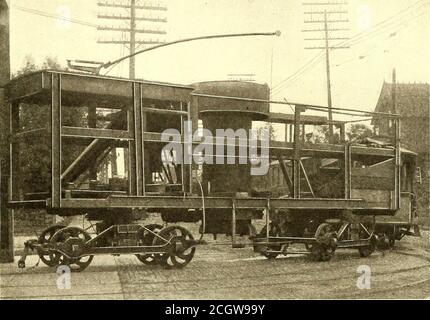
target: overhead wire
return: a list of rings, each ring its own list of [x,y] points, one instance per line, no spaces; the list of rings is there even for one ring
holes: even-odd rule
[[[97,24],[91,23],[83,20],[71,18],[66,17],[58,14],[54,14],[39,10],[25,7],[13,4],[12,3],[11,7],[21,11],[41,16],[54,19],[61,20],[80,25],[95,28],[99,27],[98,26]]]
[[[357,57],[352,58],[345,61],[341,63],[335,65],[335,67],[338,67],[351,62],[358,60],[362,60],[370,56],[371,55],[370,53],[377,50],[391,48],[393,45],[393,43],[389,44],[387,45],[389,46],[380,46],[374,47],[367,51],[361,54]],[[407,28],[408,26],[407,24],[411,21],[417,19],[425,14],[426,14],[426,12],[420,13],[422,14],[417,15],[402,23],[403,25],[404,26],[400,27],[394,31],[393,31],[387,36],[385,41],[392,38],[396,37],[403,28]]]
[[[398,24],[399,20],[391,21],[398,18],[406,14],[410,14],[412,10],[418,9],[430,3],[428,0],[419,0],[413,4],[399,11],[394,15],[376,24],[372,29],[363,31],[358,33],[351,38],[338,44],[333,47],[339,47],[347,45],[354,46],[372,36],[373,37],[383,32],[386,32],[388,28],[392,28],[394,23]],[[323,51],[315,56],[304,65],[291,75],[280,82],[272,88],[274,94],[278,93],[288,87],[287,83],[296,81],[299,77],[309,70],[309,65],[315,65],[317,59],[321,59],[323,56]],[[400,23],[404,25],[404,22]]]

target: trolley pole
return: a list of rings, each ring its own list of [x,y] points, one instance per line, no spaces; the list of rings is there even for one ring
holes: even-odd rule
[[[120,1],[113,1],[101,0],[97,3],[99,8],[109,12],[98,14],[98,18],[104,23],[108,21],[114,21],[117,25],[111,26],[102,24],[98,26],[97,30],[107,32],[116,36],[112,39],[99,39],[98,44],[111,44],[122,45],[128,47],[131,56],[129,62],[129,75],[130,79],[135,79],[136,75],[135,62],[134,54],[139,46],[147,46],[161,44],[166,41],[158,39],[147,39],[148,35],[166,35],[166,31],[149,27],[144,27],[137,24],[143,22],[153,25],[167,22],[167,17],[154,17],[145,15],[144,12],[156,12],[160,13],[167,12],[167,7],[159,4],[152,4],[149,2],[142,3],[138,0]],[[117,14],[122,9],[126,9],[130,15]],[[125,39],[117,39],[120,32],[123,36],[128,35]],[[140,37],[136,36],[139,34],[143,36]],[[125,27],[122,23],[126,23]]]

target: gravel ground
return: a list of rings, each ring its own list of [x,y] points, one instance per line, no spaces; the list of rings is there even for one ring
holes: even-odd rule
[[[57,287],[57,276],[54,269],[41,265],[33,268],[37,261],[35,256],[28,257],[26,269],[18,269],[15,264],[0,265],[1,299],[173,299],[335,299],[344,298],[348,299],[385,298],[391,299],[406,298],[430,299],[430,240],[428,231],[424,231],[421,238],[408,237],[397,243],[395,249],[383,252],[376,252],[366,258],[360,258],[356,250],[338,250],[330,262],[313,262],[305,255],[294,255],[268,260],[254,253],[251,248],[233,249],[225,244],[229,239],[220,236],[216,242],[207,237],[210,244],[198,247],[194,260],[183,270],[167,270],[157,266],[144,266],[133,256],[123,256],[119,257],[105,256],[95,257],[91,266],[82,273],[72,273],[71,278],[71,289],[60,291]],[[370,267],[370,289],[357,289],[357,281],[361,274],[356,269],[363,265]]]

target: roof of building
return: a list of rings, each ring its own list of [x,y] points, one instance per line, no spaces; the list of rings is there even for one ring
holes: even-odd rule
[[[429,117],[430,109],[429,107],[430,103],[430,85],[426,83],[397,83],[395,92],[396,96],[396,110],[393,110],[392,102],[392,94],[393,84],[384,81],[378,101],[374,112],[390,112],[399,114],[401,116],[408,116]]]

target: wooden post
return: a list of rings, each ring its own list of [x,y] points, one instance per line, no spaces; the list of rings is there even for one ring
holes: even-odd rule
[[[136,195],[142,196],[144,192],[144,185],[145,181],[144,174],[143,144],[143,132],[142,128],[143,122],[142,115],[143,117],[142,102],[142,85],[138,83],[133,83],[134,102],[133,106],[134,118],[134,133],[135,163],[136,173],[135,171],[136,181]]]
[[[345,123],[342,123],[339,125],[340,129],[340,142],[343,143],[346,141],[346,134]]]
[[[52,74],[51,83],[51,107],[50,111],[51,115],[50,123],[51,143],[51,191],[52,207],[57,208],[61,208],[61,199],[62,191],[61,178],[62,170],[61,161],[62,157],[61,128],[61,74]]]
[[[293,154],[293,198],[300,198],[300,162],[301,156],[300,158],[301,145],[300,128],[301,128],[300,124],[301,114],[302,111],[300,107],[295,107],[294,128],[294,142],[293,149],[294,147]]]
[[[190,136],[191,149],[190,151],[192,155],[194,149],[193,142],[193,137],[194,131],[198,129],[198,122],[199,118],[198,111],[198,97],[192,96],[190,104],[189,102],[187,107],[188,115],[188,120],[192,122],[191,131],[191,138]],[[193,156],[192,159],[192,164],[189,165],[187,169],[190,171],[188,176],[189,178],[189,193],[193,194],[193,172],[197,173],[198,167],[198,165],[194,163]],[[185,144],[183,148],[187,147]],[[187,170],[184,171],[187,173]]]
[[[96,106],[92,105],[91,105],[89,106],[88,107],[88,127],[91,128],[96,128],[97,120],[97,115]],[[91,167],[89,171],[89,177],[90,181],[93,180],[97,180],[97,169],[98,169],[95,163],[91,166]]]
[[[350,199],[351,197],[351,168],[352,164],[351,159],[351,149],[349,144],[345,144],[344,149],[344,198],[346,199]]]
[[[236,243],[236,208],[235,199],[233,199],[232,206],[232,247],[235,247]]]
[[[288,136],[289,125],[286,123],[284,124],[285,130],[285,142],[288,142],[289,141]]]
[[[10,133],[10,105],[7,103],[3,86],[10,81],[10,61],[9,38],[9,9],[6,0],[0,0],[0,90],[0,136],[2,141],[0,141],[0,229],[0,263],[8,263],[14,261],[14,245],[13,232],[14,223],[13,210],[6,209],[9,198],[10,163],[10,146],[8,142],[8,138]]]
[[[400,137],[401,133],[401,129],[400,118],[396,118],[394,121],[395,129],[395,186],[394,190],[395,194],[395,210],[396,210],[400,209],[401,201],[401,149],[400,151],[401,145],[401,141]]]
[[[129,140],[128,145],[128,169],[129,191],[129,195],[137,195],[137,191],[136,158],[136,140],[135,105],[135,84],[134,82],[132,87],[133,97],[133,102],[128,106],[127,115],[127,129],[130,134],[134,139]]]

